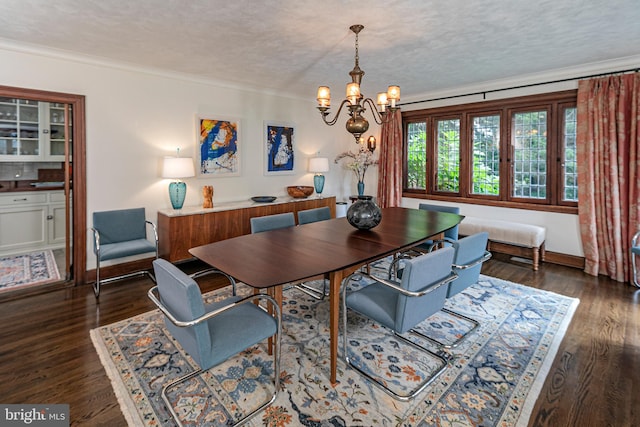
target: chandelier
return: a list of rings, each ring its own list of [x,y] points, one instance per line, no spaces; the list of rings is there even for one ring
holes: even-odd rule
[[[363,115],[366,111],[367,104],[372,112],[373,118],[378,125],[385,123],[393,117],[392,113],[397,110],[396,103],[400,98],[400,87],[395,85],[389,86],[387,92],[378,93],[377,100],[378,110],[372,98],[365,98],[360,91],[360,85],[365,72],[359,68],[358,41],[358,34],[364,27],[360,25],[353,25],[349,28],[355,35],[355,66],[349,73],[352,80],[346,87],[346,98],[342,101],[338,110],[333,119],[328,119],[331,100],[329,86],[319,86],[317,94],[318,108],[325,123],[330,126],[335,124],[344,106],[346,105],[350,116],[346,123],[346,129],[354,136],[356,143],[360,143],[362,134],[368,130],[370,124]]]

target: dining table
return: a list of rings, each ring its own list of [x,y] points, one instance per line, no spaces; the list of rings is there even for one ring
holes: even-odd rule
[[[368,230],[360,230],[351,225],[345,217],[338,218],[236,237],[192,248],[190,254],[209,265],[258,290],[268,290],[282,307],[284,285],[319,276],[328,277],[330,282],[329,302],[330,306],[329,336],[330,356],[330,381],[334,385],[338,382],[337,373],[340,297],[340,287],[343,279],[360,268],[374,261],[403,251],[432,238],[440,236],[447,230],[459,224],[464,217],[456,214],[399,207],[381,208],[382,220],[376,227]]]

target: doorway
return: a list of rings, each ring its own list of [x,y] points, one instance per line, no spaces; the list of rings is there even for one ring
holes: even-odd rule
[[[40,151],[32,152],[26,149],[21,153],[26,161],[43,161],[44,166],[35,173],[45,175],[38,177],[37,182],[26,183],[33,186],[40,185],[46,188],[37,188],[37,199],[41,200],[48,193],[55,193],[56,199],[53,205],[47,207],[47,222],[52,221],[47,232],[51,239],[48,243],[55,242],[56,250],[55,256],[60,275],[60,281],[76,285],[86,283],[86,187],[85,96],[79,95],[37,90],[4,86],[0,86],[0,97],[35,102],[39,107],[41,114],[44,108],[46,128],[42,130],[49,145],[44,146],[41,137],[36,135],[33,139],[39,142]],[[18,128],[14,139],[6,139],[4,143],[20,144],[25,140],[25,147],[30,140],[26,125],[24,133]],[[62,187],[64,192],[46,191],[48,185],[58,190]],[[56,216],[55,207],[65,214]],[[54,167],[47,170],[47,162],[51,163]],[[13,164],[21,164],[22,159]],[[21,190],[15,187],[8,190]],[[2,163],[7,166],[12,163]]]

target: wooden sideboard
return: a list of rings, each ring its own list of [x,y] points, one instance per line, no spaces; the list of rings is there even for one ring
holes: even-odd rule
[[[326,206],[330,208],[332,217],[336,216],[336,197],[330,197],[303,199],[294,199],[286,197],[271,203],[257,203],[253,201],[221,203],[209,209],[205,209],[198,207],[185,207],[180,210],[169,209],[158,211],[158,217],[157,221],[159,244],[159,256],[172,262],[178,262],[194,258],[187,251],[194,247],[250,233],[250,218],[288,212],[293,212],[297,218],[298,211]]]

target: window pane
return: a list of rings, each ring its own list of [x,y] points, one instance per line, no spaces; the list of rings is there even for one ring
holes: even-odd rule
[[[547,149],[547,111],[536,111],[534,112],[516,113],[513,117],[514,136],[512,141],[513,147],[513,196],[518,197],[538,199],[546,199]]]
[[[448,120],[439,120],[437,123],[438,140],[437,141],[437,166],[436,191],[453,192],[459,192],[459,181],[460,159],[459,147],[460,139],[460,119],[450,119]]]
[[[407,132],[407,188],[414,189],[426,189],[426,131],[427,127],[426,122],[415,122],[408,123]]]
[[[472,140],[473,148],[472,193],[484,195],[499,195],[499,162],[500,154],[499,150],[500,134],[500,115],[475,117],[473,120],[473,131]]]
[[[565,108],[564,113],[563,140],[563,176],[564,180],[563,201],[578,201],[577,163],[576,158],[576,123],[577,111],[574,106],[573,108]]]

